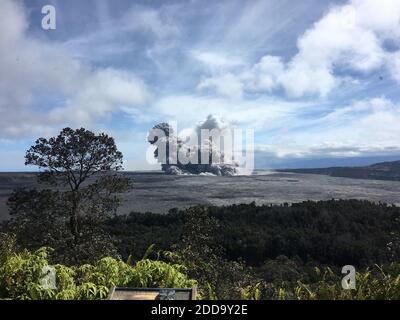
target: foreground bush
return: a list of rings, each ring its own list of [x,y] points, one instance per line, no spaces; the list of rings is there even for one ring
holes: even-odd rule
[[[341,283],[342,276],[337,273],[333,272],[331,268],[327,267],[322,270],[316,268],[317,281],[310,283],[306,283],[298,281],[296,285],[284,288],[277,286],[273,283],[260,283],[242,289],[242,299],[260,300],[265,299],[292,300],[400,300],[400,263],[393,263],[385,267],[375,265],[373,268],[356,273],[356,288],[347,290],[343,289]]]
[[[10,253],[5,259],[3,254],[3,260],[0,266],[0,299],[82,299],[86,300],[103,299],[107,297],[109,290],[112,286],[131,287],[171,287],[184,288],[191,287],[196,283],[182,273],[182,266],[176,265],[171,265],[161,261],[142,260],[132,266],[120,260],[108,257],[103,258],[92,265],[88,264],[79,266],[69,267],[59,264],[54,266],[56,273],[56,289],[43,287],[44,269],[48,264],[48,256],[50,249],[42,248],[33,253],[27,250],[18,253]]]
[[[376,265],[372,268],[356,274],[356,289],[350,290],[344,290],[341,285],[341,281],[332,273],[331,269],[327,268],[321,278],[317,283],[309,285],[300,283],[291,294],[281,291],[281,299],[292,298],[303,300],[390,300],[400,300],[400,263],[394,263],[385,268],[380,267]]]
[[[33,253],[27,250],[18,253],[12,252],[12,245],[0,247],[0,299],[19,299],[40,300],[44,299],[65,300],[86,300],[105,299],[111,286],[132,287],[171,287],[184,288],[191,287],[197,282],[184,275],[187,271],[180,265],[173,265],[160,261],[154,261],[146,259],[138,261],[133,266],[120,260],[108,257],[102,258],[94,264],[86,264],[79,266],[69,267],[59,264],[54,266],[56,273],[56,288],[46,289],[43,285],[44,270],[48,264],[48,255],[51,250],[47,248],[42,248]],[[314,281],[308,283],[299,281],[294,285],[290,285],[283,288],[277,283],[268,283],[262,282],[240,288],[241,299],[259,300],[264,299],[327,300],[347,300],[400,299],[400,263],[393,263],[384,267],[376,266],[356,274],[356,290],[344,290],[341,285],[341,274],[329,268],[315,269],[316,277]],[[208,294],[202,294],[202,298],[213,299],[220,298],[210,285]]]

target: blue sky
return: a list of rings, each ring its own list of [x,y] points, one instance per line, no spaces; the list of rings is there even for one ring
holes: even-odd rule
[[[0,0],[0,123],[1,171],[24,170],[24,153],[37,137],[54,135],[65,126],[86,128],[111,134],[124,154],[126,170],[155,169],[145,161],[147,132],[156,122],[176,120],[180,129],[192,128],[211,114],[237,127],[255,129],[256,167],[320,166],[338,163],[356,164],[396,158],[400,154],[399,97],[400,71],[400,2],[396,0],[361,0],[339,1],[310,0],[216,1],[129,1],[125,0],[103,1]],[[57,30],[42,30],[41,25],[41,8],[49,3],[56,7]]]

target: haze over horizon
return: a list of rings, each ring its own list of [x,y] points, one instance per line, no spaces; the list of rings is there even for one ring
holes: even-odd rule
[[[155,124],[162,121],[177,121],[179,129],[192,128],[211,114],[243,129],[255,129],[255,168],[320,167],[342,165],[366,165],[387,160],[400,160],[400,0],[353,0],[345,1],[312,0],[300,1],[221,1],[213,3],[196,0],[188,1],[136,1],[120,0],[88,1],[28,0],[22,1],[0,0],[0,12],[6,13],[0,23],[0,146],[1,150],[0,171],[30,171],[24,165],[24,153],[38,137],[55,135],[65,126],[86,128],[97,132],[104,131],[113,136],[124,155],[126,170],[159,169],[146,163],[147,132]],[[55,5],[57,16],[57,30],[41,29],[42,7],[48,4]]]

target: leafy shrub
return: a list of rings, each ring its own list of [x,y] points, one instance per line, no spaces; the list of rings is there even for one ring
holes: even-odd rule
[[[396,300],[400,299],[400,264],[396,264],[392,263],[385,271],[381,266],[376,266],[370,270],[368,269],[363,272],[356,273],[356,289],[352,290],[344,290],[341,286],[340,280],[332,282],[325,278],[330,277],[334,277],[330,269],[326,270],[322,279],[315,284],[307,285],[301,283],[294,289],[294,299],[306,300],[312,300],[316,299],[321,300]]]
[[[41,300],[42,299],[81,299],[86,300],[105,299],[111,286],[158,287],[192,287],[196,281],[188,279],[182,272],[184,267],[178,265],[171,265],[161,261],[143,260],[131,266],[124,262],[110,257],[106,257],[98,261],[94,265],[87,264],[80,266],[69,267],[59,264],[54,266],[56,273],[56,289],[45,289],[41,283],[44,276],[43,268],[48,266],[48,256],[50,249],[42,248],[34,252],[24,250],[19,253],[9,253],[0,266],[0,279],[1,287],[0,298]]]
[[[400,263],[393,263],[384,267],[376,265],[372,268],[356,273],[356,289],[346,290],[342,288],[341,281],[343,275],[336,273],[330,268],[326,267],[321,270],[317,267],[315,270],[318,280],[314,282],[306,283],[300,281],[294,286],[290,288],[275,287],[264,284],[264,288],[260,283],[247,287],[242,290],[242,298],[258,300],[262,299],[297,300],[396,300],[400,299]]]
[[[43,269],[47,264],[47,251],[45,247],[33,253],[25,250],[19,254],[14,254],[9,257],[1,267],[2,280],[2,287],[4,287],[10,298],[17,299],[44,299],[51,296],[51,292],[49,292],[40,285],[40,281],[43,277]]]
[[[128,284],[133,287],[167,287],[171,288],[176,287],[192,287],[196,282],[187,278],[183,272],[185,271],[183,266],[177,264],[171,265],[167,263],[160,261],[154,261],[146,259],[146,260],[139,261],[133,269],[133,275]]]

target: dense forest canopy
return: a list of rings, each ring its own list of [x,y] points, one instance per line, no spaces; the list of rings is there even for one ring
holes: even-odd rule
[[[332,200],[315,202],[311,201],[289,205],[258,206],[253,203],[220,207],[210,207],[206,209],[207,215],[216,219],[220,225],[215,233],[215,242],[223,245],[229,260],[244,259],[249,265],[260,266],[267,260],[283,255],[303,261],[340,266],[350,264],[361,266],[389,261],[390,255],[387,245],[391,240],[391,233],[400,231],[396,220],[400,215],[400,208],[384,204],[377,204],[366,201],[354,200]],[[131,254],[130,249],[140,255],[150,243],[156,243],[160,249],[167,248],[179,239],[184,232],[184,224],[187,217],[188,210],[171,210],[167,215],[147,213],[132,213],[127,216],[116,216],[106,223],[105,228],[115,237],[120,239],[119,252],[124,256]]]
[[[348,299],[387,298],[400,297],[399,274],[400,268],[398,264],[400,251],[399,233],[400,207],[355,200],[334,200],[315,202],[309,201],[292,205],[257,206],[253,203],[223,207],[195,207],[184,210],[171,210],[169,214],[134,213],[124,216],[116,216],[106,219],[101,227],[115,247],[115,261],[127,261],[129,265],[143,264],[142,260],[159,261],[176,266],[188,279],[195,279],[199,285],[201,297],[212,299],[241,298],[289,299],[293,298],[304,299],[324,298],[333,299]],[[348,292],[341,289],[341,268],[345,265],[354,265],[358,273],[358,281],[364,281],[365,285],[360,291]],[[20,250],[29,243],[30,250],[41,250],[42,241],[23,232],[16,234],[16,250]],[[65,259],[64,255],[58,256],[57,250],[51,252],[48,258],[50,263],[58,263]],[[77,279],[76,288],[81,288],[75,293],[78,298],[84,289],[82,280]],[[3,231],[8,231],[12,223],[3,225]],[[70,266],[71,270],[80,270],[79,264]],[[102,281],[96,290],[106,290]],[[99,292],[90,298],[105,298]],[[32,257],[23,252],[21,258]],[[65,291],[51,294],[63,296]],[[110,260],[114,265],[123,263]],[[99,262],[93,261],[94,268]]]

